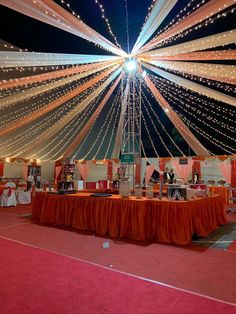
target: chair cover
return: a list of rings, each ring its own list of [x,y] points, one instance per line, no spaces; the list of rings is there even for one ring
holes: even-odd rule
[[[16,193],[17,203],[20,204],[30,204],[31,202],[31,192],[29,191],[19,191]]]
[[[16,184],[13,182],[7,182],[4,186],[2,190],[2,192],[0,196],[0,205],[1,207],[8,206],[15,206],[17,205],[16,196]]]

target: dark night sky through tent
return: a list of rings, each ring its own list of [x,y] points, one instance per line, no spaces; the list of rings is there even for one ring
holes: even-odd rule
[[[235,107],[215,100],[186,89],[173,83],[149,70],[146,71],[167,101],[201,143],[213,154],[236,154],[235,128],[236,112]],[[18,47],[29,51],[59,53],[105,55],[112,54],[81,38],[0,5],[0,18],[1,22],[0,33],[0,39],[10,43]],[[195,155],[180,135],[156,101],[146,86],[142,86],[145,99],[143,110],[144,119],[147,125],[148,131],[142,122],[142,139],[146,156],[155,156],[155,152],[152,146],[156,148],[159,156],[170,156],[170,151],[173,156],[181,156],[180,152],[173,143],[172,138],[184,155]],[[129,29],[129,45],[131,50],[138,36],[152,1],[140,0],[99,0],[98,3],[102,4],[105,10],[105,16],[109,21],[112,30],[122,48],[127,52],[127,21]],[[69,0],[65,2],[58,0],[54,1],[70,12],[73,10],[88,25],[114,43],[114,41],[107,28],[96,0]],[[212,23],[194,30],[187,35],[162,47],[166,47],[207,36],[236,29],[236,10],[235,5],[225,9],[226,16],[221,16]],[[235,98],[236,92],[235,85],[199,77],[176,70],[166,68],[167,72],[192,81]],[[109,113],[111,103],[119,92],[117,88],[98,118],[94,129],[83,144],[83,148],[88,159],[101,159],[105,157],[104,152],[96,154],[96,150],[99,146],[89,153],[89,148]],[[179,0],[155,33],[152,38],[175,18],[179,13],[181,18],[185,12],[210,1],[195,1]],[[0,70],[0,81],[16,76],[24,76],[24,72],[20,73],[13,70],[8,72]],[[205,61],[201,60],[194,62],[215,64],[236,65],[236,60],[223,60]],[[216,47],[208,50],[236,50],[235,43],[224,46]],[[15,110],[13,106],[2,110],[2,122],[11,110]],[[3,137],[3,143],[17,137],[17,132]],[[117,126],[117,119],[113,110],[111,124]],[[25,132],[34,124],[32,123],[21,128],[21,132]],[[127,4],[128,20],[126,20],[125,4]],[[75,158],[84,158],[83,153]],[[109,142],[109,133],[105,139]],[[29,71],[27,75],[36,74]],[[117,105],[118,115],[120,110]],[[165,145],[160,140],[161,136]],[[66,4],[70,4],[70,10]],[[63,92],[63,86],[59,91]],[[9,96],[6,92],[3,96]],[[151,115],[153,122],[149,120]],[[161,125],[165,125],[165,131]],[[152,108],[148,108],[150,103]],[[108,91],[107,87],[104,93]]]

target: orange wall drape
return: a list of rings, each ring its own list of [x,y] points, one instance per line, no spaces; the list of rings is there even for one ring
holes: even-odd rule
[[[0,177],[3,176],[4,168],[4,162],[2,161],[0,161]]]
[[[236,160],[231,160],[231,166],[232,164],[231,171],[231,186],[234,188],[236,188]],[[236,194],[236,191],[233,191],[233,195],[235,198]]]
[[[135,182],[136,184],[140,184],[141,182],[141,165],[139,164],[137,164],[135,168]]]
[[[110,159],[107,164],[107,178],[108,180],[112,180],[113,174],[113,163]]]

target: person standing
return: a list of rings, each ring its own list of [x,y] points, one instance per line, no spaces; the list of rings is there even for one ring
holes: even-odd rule
[[[39,173],[38,173],[36,177],[36,188],[39,189],[41,188],[41,177]]]
[[[199,179],[199,175],[196,169],[194,172],[194,176],[193,180],[194,184],[198,183]]]
[[[31,190],[32,187],[34,182],[34,175],[33,177],[32,173],[30,173],[27,179],[27,191]]]
[[[172,168],[171,167],[169,174],[169,183],[172,184],[173,184],[174,180],[174,176],[175,176]]]
[[[164,172],[163,175],[164,183],[168,183],[170,179],[169,172],[169,171],[168,167],[166,167]]]

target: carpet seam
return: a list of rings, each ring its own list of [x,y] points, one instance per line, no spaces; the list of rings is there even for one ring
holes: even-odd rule
[[[217,302],[229,305],[236,307],[236,303],[233,303],[219,299],[199,293],[170,285],[162,282],[143,277],[111,268],[106,266],[101,265],[91,262],[83,260],[78,258],[63,254],[60,253],[55,251],[43,248],[26,243],[9,238],[0,235],[0,238],[17,243],[23,245],[37,249],[51,253],[68,258],[69,259],[76,260],[86,264],[88,264],[104,269],[118,273],[135,278],[139,279],[140,280],[150,282],[155,284],[173,289],[184,292],[190,294]]]

